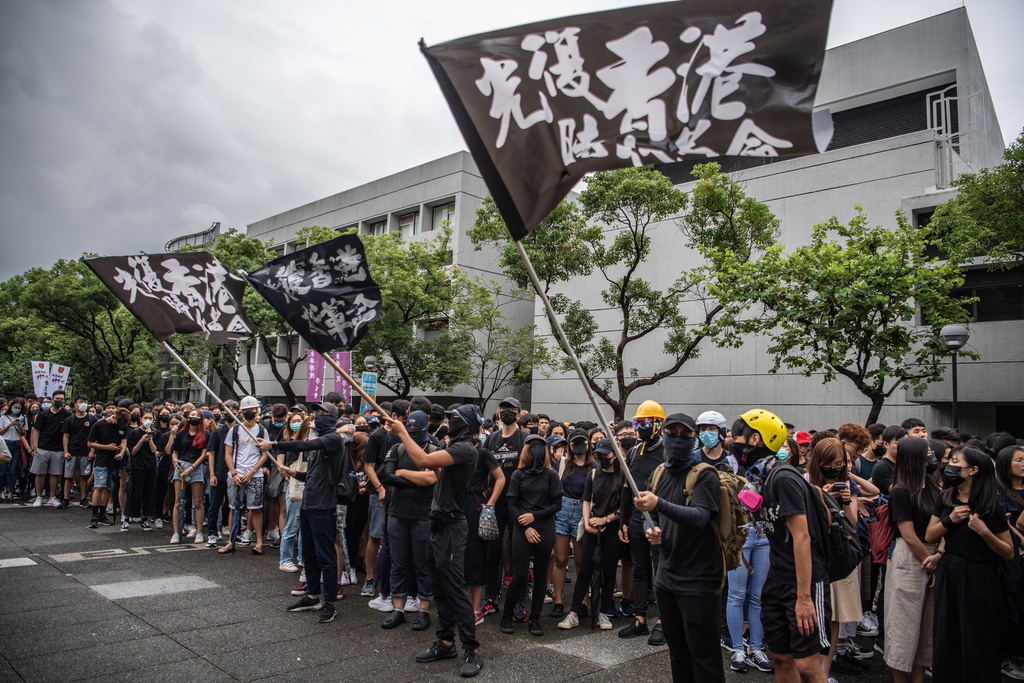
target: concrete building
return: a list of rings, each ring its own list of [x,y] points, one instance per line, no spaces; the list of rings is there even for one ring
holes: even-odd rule
[[[854,216],[854,205],[862,205],[872,225],[894,225],[897,208],[921,226],[937,205],[953,195],[948,182],[958,174],[998,164],[1004,148],[966,11],[961,8],[827,51],[815,106],[831,108],[836,131],[831,145],[824,154],[769,163],[762,159],[724,160],[723,167],[744,186],[748,195],[766,203],[782,221],[780,242],[791,247],[806,243],[813,225],[834,216],[845,221]],[[718,349],[707,343],[698,359],[687,362],[678,374],[632,396],[627,413],[644,399],[658,400],[669,412],[679,410],[694,415],[705,409],[717,409],[731,419],[750,407],[765,407],[803,428],[822,428],[866,419],[870,403],[843,377],[831,383],[786,372],[767,374],[773,363],[762,339],[748,339],[740,349]],[[974,293],[981,297],[983,312],[972,325],[968,347],[982,354],[980,360],[959,363],[960,428],[975,434],[1004,428],[1024,437],[1024,317],[1024,280],[1020,271],[995,275],[982,268],[967,274]],[[533,378],[533,409],[563,420],[582,419],[593,414],[575,374]],[[900,390],[884,406],[880,420],[888,425],[916,415],[930,426],[950,423],[951,388],[948,382],[933,384],[922,398]],[[653,229],[654,248],[645,273],[657,286],[669,285],[683,269],[697,265],[697,253],[684,248],[677,228],[670,219]],[[614,326],[613,317],[597,295],[606,284],[595,276],[563,288],[595,312],[600,330]],[[664,336],[652,335],[624,361],[644,376],[665,367]],[[690,189],[692,163],[660,167],[683,190]],[[535,312],[537,324],[547,329],[539,304]]]
[[[475,251],[465,232],[476,220],[476,212],[487,193],[486,187],[469,153],[462,151],[264,219],[249,225],[246,236],[272,241],[280,254],[290,253],[303,246],[295,244],[296,233],[305,226],[325,226],[343,231],[356,227],[360,234],[382,234],[396,231],[411,240],[431,239],[441,227],[443,221],[449,221],[453,231],[453,264],[484,282],[497,281],[508,291],[512,286],[498,270],[496,253],[492,250]],[[280,384],[274,379],[264,353],[259,350],[253,364],[258,393],[267,400],[282,400]],[[506,298],[502,309],[505,315],[522,325],[532,320],[533,301]],[[424,393],[443,405],[474,400],[477,394],[471,386],[459,385],[447,394],[439,395],[422,389],[413,393]],[[305,358],[307,346],[297,335],[279,338],[277,352],[289,358]],[[304,395],[306,387],[305,368],[303,364],[291,385],[297,395]],[[509,389],[501,392],[497,399],[510,394],[528,400],[527,388]],[[389,397],[386,389],[379,387],[379,397]],[[417,334],[430,335],[432,330],[418,330]]]

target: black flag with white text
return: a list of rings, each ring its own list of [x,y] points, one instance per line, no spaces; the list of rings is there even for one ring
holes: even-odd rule
[[[824,55],[832,2],[828,0],[685,0],[560,18],[482,34],[422,48],[470,150],[514,240],[530,234],[586,173],[623,167],[670,163],[723,156],[799,156],[825,151],[833,130],[828,111],[812,112]]]
[[[321,353],[338,349],[351,350],[366,333],[369,323],[381,315],[381,290],[371,278],[362,241],[356,235],[344,235],[337,238],[280,257],[246,276],[250,283],[314,350]]]
[[[245,287],[245,281],[226,270],[212,254],[205,252],[120,256],[83,259],[99,278],[158,341],[164,342],[174,333],[199,334],[218,344],[253,336],[253,329],[246,317],[241,303]]]

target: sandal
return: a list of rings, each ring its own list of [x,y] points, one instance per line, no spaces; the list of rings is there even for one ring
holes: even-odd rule
[[[251,549],[252,554],[257,555],[263,555],[263,553],[262,546],[253,546]]]
[[[218,549],[218,554],[227,554],[235,552],[235,546],[225,546]]]

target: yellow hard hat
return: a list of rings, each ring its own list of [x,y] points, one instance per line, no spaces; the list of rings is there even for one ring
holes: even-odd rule
[[[646,418],[666,419],[664,410],[660,404],[652,400],[646,400],[639,405],[633,419]]]
[[[783,445],[787,439],[788,433],[784,423],[778,416],[764,409],[753,409],[741,415],[741,419],[754,430],[759,433],[766,448],[773,452],[777,452]]]

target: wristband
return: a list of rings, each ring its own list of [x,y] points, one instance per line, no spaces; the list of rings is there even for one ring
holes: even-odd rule
[[[955,524],[951,519],[950,515],[944,515],[940,521],[943,527],[944,527],[948,530],[954,528]]]

